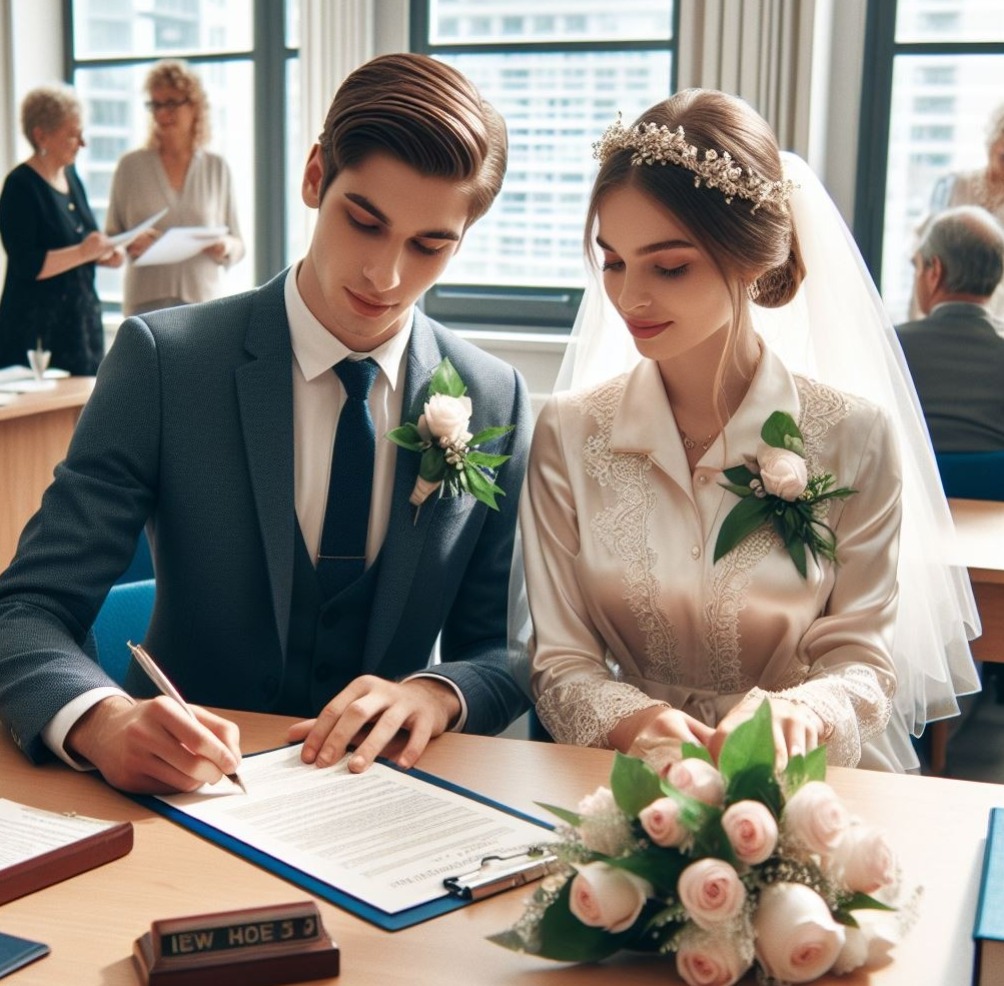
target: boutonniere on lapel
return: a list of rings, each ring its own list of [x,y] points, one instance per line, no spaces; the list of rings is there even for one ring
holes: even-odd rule
[[[492,509],[498,510],[496,497],[505,493],[495,482],[496,470],[511,456],[486,453],[479,449],[482,445],[506,434],[513,429],[513,425],[488,427],[473,436],[468,430],[473,408],[466,386],[449,359],[443,359],[432,375],[423,412],[417,422],[408,422],[387,433],[386,437],[401,447],[421,454],[419,476],[408,501],[418,509],[437,488],[444,497],[469,493]]]
[[[741,498],[723,521],[715,546],[714,557],[716,561],[765,524],[772,523],[802,577],[806,578],[806,547],[818,561],[820,555],[836,563],[836,535],[822,519],[823,511],[819,505],[831,499],[848,497],[857,491],[846,487],[834,488],[835,477],[827,473],[808,476],[803,437],[793,418],[785,412],[775,411],[766,421],[761,431],[762,442],[753,463],[723,470],[728,482],[720,485]]]

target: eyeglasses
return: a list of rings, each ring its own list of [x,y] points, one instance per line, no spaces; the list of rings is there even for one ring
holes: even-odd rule
[[[192,102],[188,97],[180,100],[168,100],[162,101],[150,100],[145,102],[145,107],[150,111],[155,113],[161,110],[167,109],[173,111]]]

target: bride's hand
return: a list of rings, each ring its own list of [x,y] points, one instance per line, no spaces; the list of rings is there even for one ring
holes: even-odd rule
[[[779,697],[769,697],[778,769],[783,769],[791,756],[803,755],[820,745],[825,732],[825,724],[818,714],[804,704]],[[747,697],[731,710],[721,721],[707,745],[716,763],[726,738],[742,723],[751,718],[761,704],[762,698]]]
[[[682,744],[687,742],[700,746],[707,746],[715,732],[712,728],[680,710],[664,706],[653,706],[627,717],[619,722],[607,737],[612,746],[630,756],[640,757],[661,773],[672,762],[681,758]]]

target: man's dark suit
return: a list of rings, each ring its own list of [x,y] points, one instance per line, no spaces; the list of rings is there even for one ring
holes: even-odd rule
[[[960,302],[947,302],[936,306],[926,318],[900,325],[896,330],[909,367],[936,452],[970,452],[1004,450],[1004,326],[979,305]]]
[[[158,597],[146,643],[186,698],[200,704],[265,711],[276,706],[286,655],[296,534],[293,479],[292,351],[283,295],[284,273],[258,290],[228,299],[131,318],[122,325],[41,510],[25,528],[15,560],[0,580],[0,717],[32,760],[47,756],[38,733],[57,710],[80,693],[111,682],[80,650],[109,587],[128,563],[145,522],[154,548]],[[394,679],[425,667],[440,629],[443,664],[435,668],[458,685],[468,704],[467,732],[497,733],[525,708],[526,699],[508,673],[506,647],[507,591],[519,496],[532,428],[525,386],[516,370],[465,342],[417,311],[407,356],[403,417],[414,421],[434,368],[447,355],[467,385],[473,404],[472,431],[509,422],[516,428],[490,449],[513,455],[499,470],[498,482],[506,491],[497,514],[468,496],[426,502],[417,516],[408,499],[418,471],[419,454],[398,449],[389,526],[381,555],[360,671]],[[133,665],[126,685],[141,687],[138,669]]]

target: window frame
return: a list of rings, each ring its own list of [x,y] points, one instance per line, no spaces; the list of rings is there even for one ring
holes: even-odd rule
[[[450,283],[448,277],[428,290],[420,304],[429,316],[448,326],[476,332],[496,330],[567,335],[574,323],[584,289],[565,286],[517,285]],[[678,70],[678,44],[680,24],[680,0],[673,3],[669,38],[652,40],[505,41],[433,44],[430,40],[430,4],[435,0],[409,0],[409,46],[411,51],[435,57],[439,55],[592,52],[666,52],[670,59],[670,95],[677,90]]]
[[[128,55],[78,58],[75,49],[75,0],[62,0],[64,79],[71,84],[78,69],[119,68],[140,65],[151,65],[163,58],[177,58],[196,66],[240,60],[250,62],[254,87],[253,150],[255,157],[255,176],[253,192],[254,214],[253,223],[255,254],[254,284],[263,283],[285,267],[287,262],[287,205],[285,195],[272,195],[275,188],[286,190],[287,184],[286,153],[288,113],[286,83],[288,60],[300,58],[300,48],[286,45],[286,4],[294,1],[252,0],[251,48],[208,53],[180,50],[176,52],[139,56]],[[118,310],[118,303],[104,306]]]
[[[941,55],[1004,55],[1004,40],[997,42],[948,40],[942,41],[897,42],[895,36],[899,0],[868,0],[865,24],[864,64],[859,115],[859,138],[853,230],[855,239],[876,285],[881,292],[885,213],[894,66],[897,57]]]

